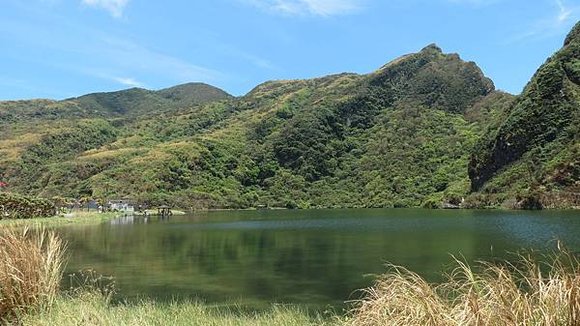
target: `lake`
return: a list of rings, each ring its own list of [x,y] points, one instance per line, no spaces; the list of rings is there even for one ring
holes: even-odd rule
[[[273,302],[299,304],[312,309],[341,308],[346,300],[361,297],[356,290],[371,285],[374,275],[384,272],[387,262],[407,267],[432,281],[440,281],[440,272],[450,269],[453,254],[470,262],[483,259],[492,260],[510,257],[506,252],[515,252],[523,248],[545,251],[556,248],[556,239],[562,240],[572,251],[580,251],[580,211],[538,211],[383,209],[353,209],[349,210],[282,210],[205,212],[167,218],[122,218],[100,226],[68,227],[58,230],[68,242],[70,259],[67,274],[91,267],[99,274],[114,277],[118,299],[153,298],[157,300],[195,298],[211,303],[224,304],[235,302],[252,309],[261,309]]]

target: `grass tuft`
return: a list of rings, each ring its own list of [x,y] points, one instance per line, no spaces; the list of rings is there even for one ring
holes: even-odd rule
[[[28,228],[18,229],[4,229],[0,235],[0,321],[11,322],[19,319],[22,314],[35,308],[51,306],[57,296],[65,260],[64,252],[66,247],[63,241],[53,232],[42,229],[32,231]]]
[[[535,259],[532,255],[520,255],[517,264],[507,263],[495,264],[483,262],[478,265],[477,272],[467,264],[456,259],[457,267],[449,274],[446,282],[436,285],[429,284],[418,275],[404,268],[390,265],[389,270],[376,281],[375,285],[365,290],[366,297],[356,303],[349,320],[352,325],[487,325],[580,325],[580,264],[578,258],[564,248],[555,253]]]

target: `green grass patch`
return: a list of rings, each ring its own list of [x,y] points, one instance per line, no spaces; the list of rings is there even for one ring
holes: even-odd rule
[[[49,227],[57,227],[73,225],[85,226],[86,225],[97,225],[111,220],[118,216],[118,213],[77,212],[76,212],[63,216],[59,216],[44,218],[18,219],[8,219],[0,220],[0,228],[5,227],[23,227],[28,226],[32,227],[36,226]]]
[[[122,304],[114,305],[110,303],[106,296],[94,291],[81,293],[74,296],[62,296],[58,299],[50,310],[43,310],[27,315],[22,321],[22,325],[133,325],[137,326],[158,325],[198,325],[202,326],[218,325],[255,326],[286,325],[290,326],[305,325],[337,325],[340,321],[336,318],[324,318],[320,316],[311,316],[307,312],[296,307],[280,306],[273,305],[267,312],[241,312],[234,307],[220,307],[197,302],[175,302],[163,304],[148,300],[145,300],[135,304]]]

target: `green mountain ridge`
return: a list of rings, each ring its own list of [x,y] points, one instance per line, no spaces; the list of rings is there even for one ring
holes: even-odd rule
[[[527,85],[522,93],[508,110],[509,114],[480,139],[470,159],[469,174],[472,181],[472,190],[489,194],[496,192],[502,193],[509,189],[524,192],[535,192],[534,197],[540,197],[544,194],[552,195],[562,193],[575,198],[580,191],[580,146],[579,142],[580,112],[580,22],[574,28],[567,38],[562,49],[549,58],[539,69]],[[578,200],[571,198],[567,200]]]
[[[79,97],[66,100],[78,103],[82,107],[92,111],[111,114],[131,115],[147,113],[158,113],[165,110],[179,108],[183,108],[200,105],[215,101],[231,99],[233,97],[221,89],[202,83],[188,83],[156,91],[152,91],[141,88],[133,88],[114,92],[96,93],[86,95]]]
[[[218,88],[202,83],[188,83],[164,89],[153,91],[140,88],[134,88],[112,92],[93,93],[60,101],[45,99],[22,100],[16,101],[0,101],[0,126],[5,126],[12,123],[73,118],[115,118],[131,116],[131,117],[148,114],[157,114],[174,110],[197,106],[216,101],[232,99],[233,96]]]
[[[445,204],[468,207],[503,206],[518,208],[577,206],[579,141],[578,40],[577,25],[567,38],[564,47],[543,65],[519,97],[496,91],[492,81],[472,62],[465,62],[456,54],[446,54],[433,43],[416,53],[405,55],[366,75],[346,73],[307,80],[271,81],[257,86],[245,96],[235,98],[216,88],[203,84],[186,84],[158,91],[131,89],[119,92],[91,94],[63,101],[0,102],[0,175],[9,185],[8,190],[47,197],[60,196],[111,198],[128,197],[151,204],[169,204],[187,208],[244,208],[260,205],[293,208],[348,207],[440,207]],[[537,172],[532,179],[528,174],[532,165]]]

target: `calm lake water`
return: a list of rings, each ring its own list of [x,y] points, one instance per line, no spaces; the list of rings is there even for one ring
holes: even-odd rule
[[[147,297],[162,300],[176,298],[198,298],[206,302],[224,304],[235,302],[254,309],[268,306],[271,302],[300,304],[316,310],[330,306],[341,308],[346,300],[360,297],[355,290],[372,285],[372,275],[383,272],[387,262],[408,267],[432,281],[438,281],[440,272],[449,269],[452,259],[450,255],[463,256],[468,261],[504,258],[507,254],[527,247],[543,251],[554,249],[558,238],[574,251],[580,251],[580,211],[544,211],[538,212],[410,210],[402,209],[376,210],[237,211],[205,212],[162,220],[156,217],[149,218],[121,219],[100,226],[63,228],[59,230],[69,242],[70,259],[67,274],[90,267],[100,274],[114,276],[119,298],[126,299]]]

